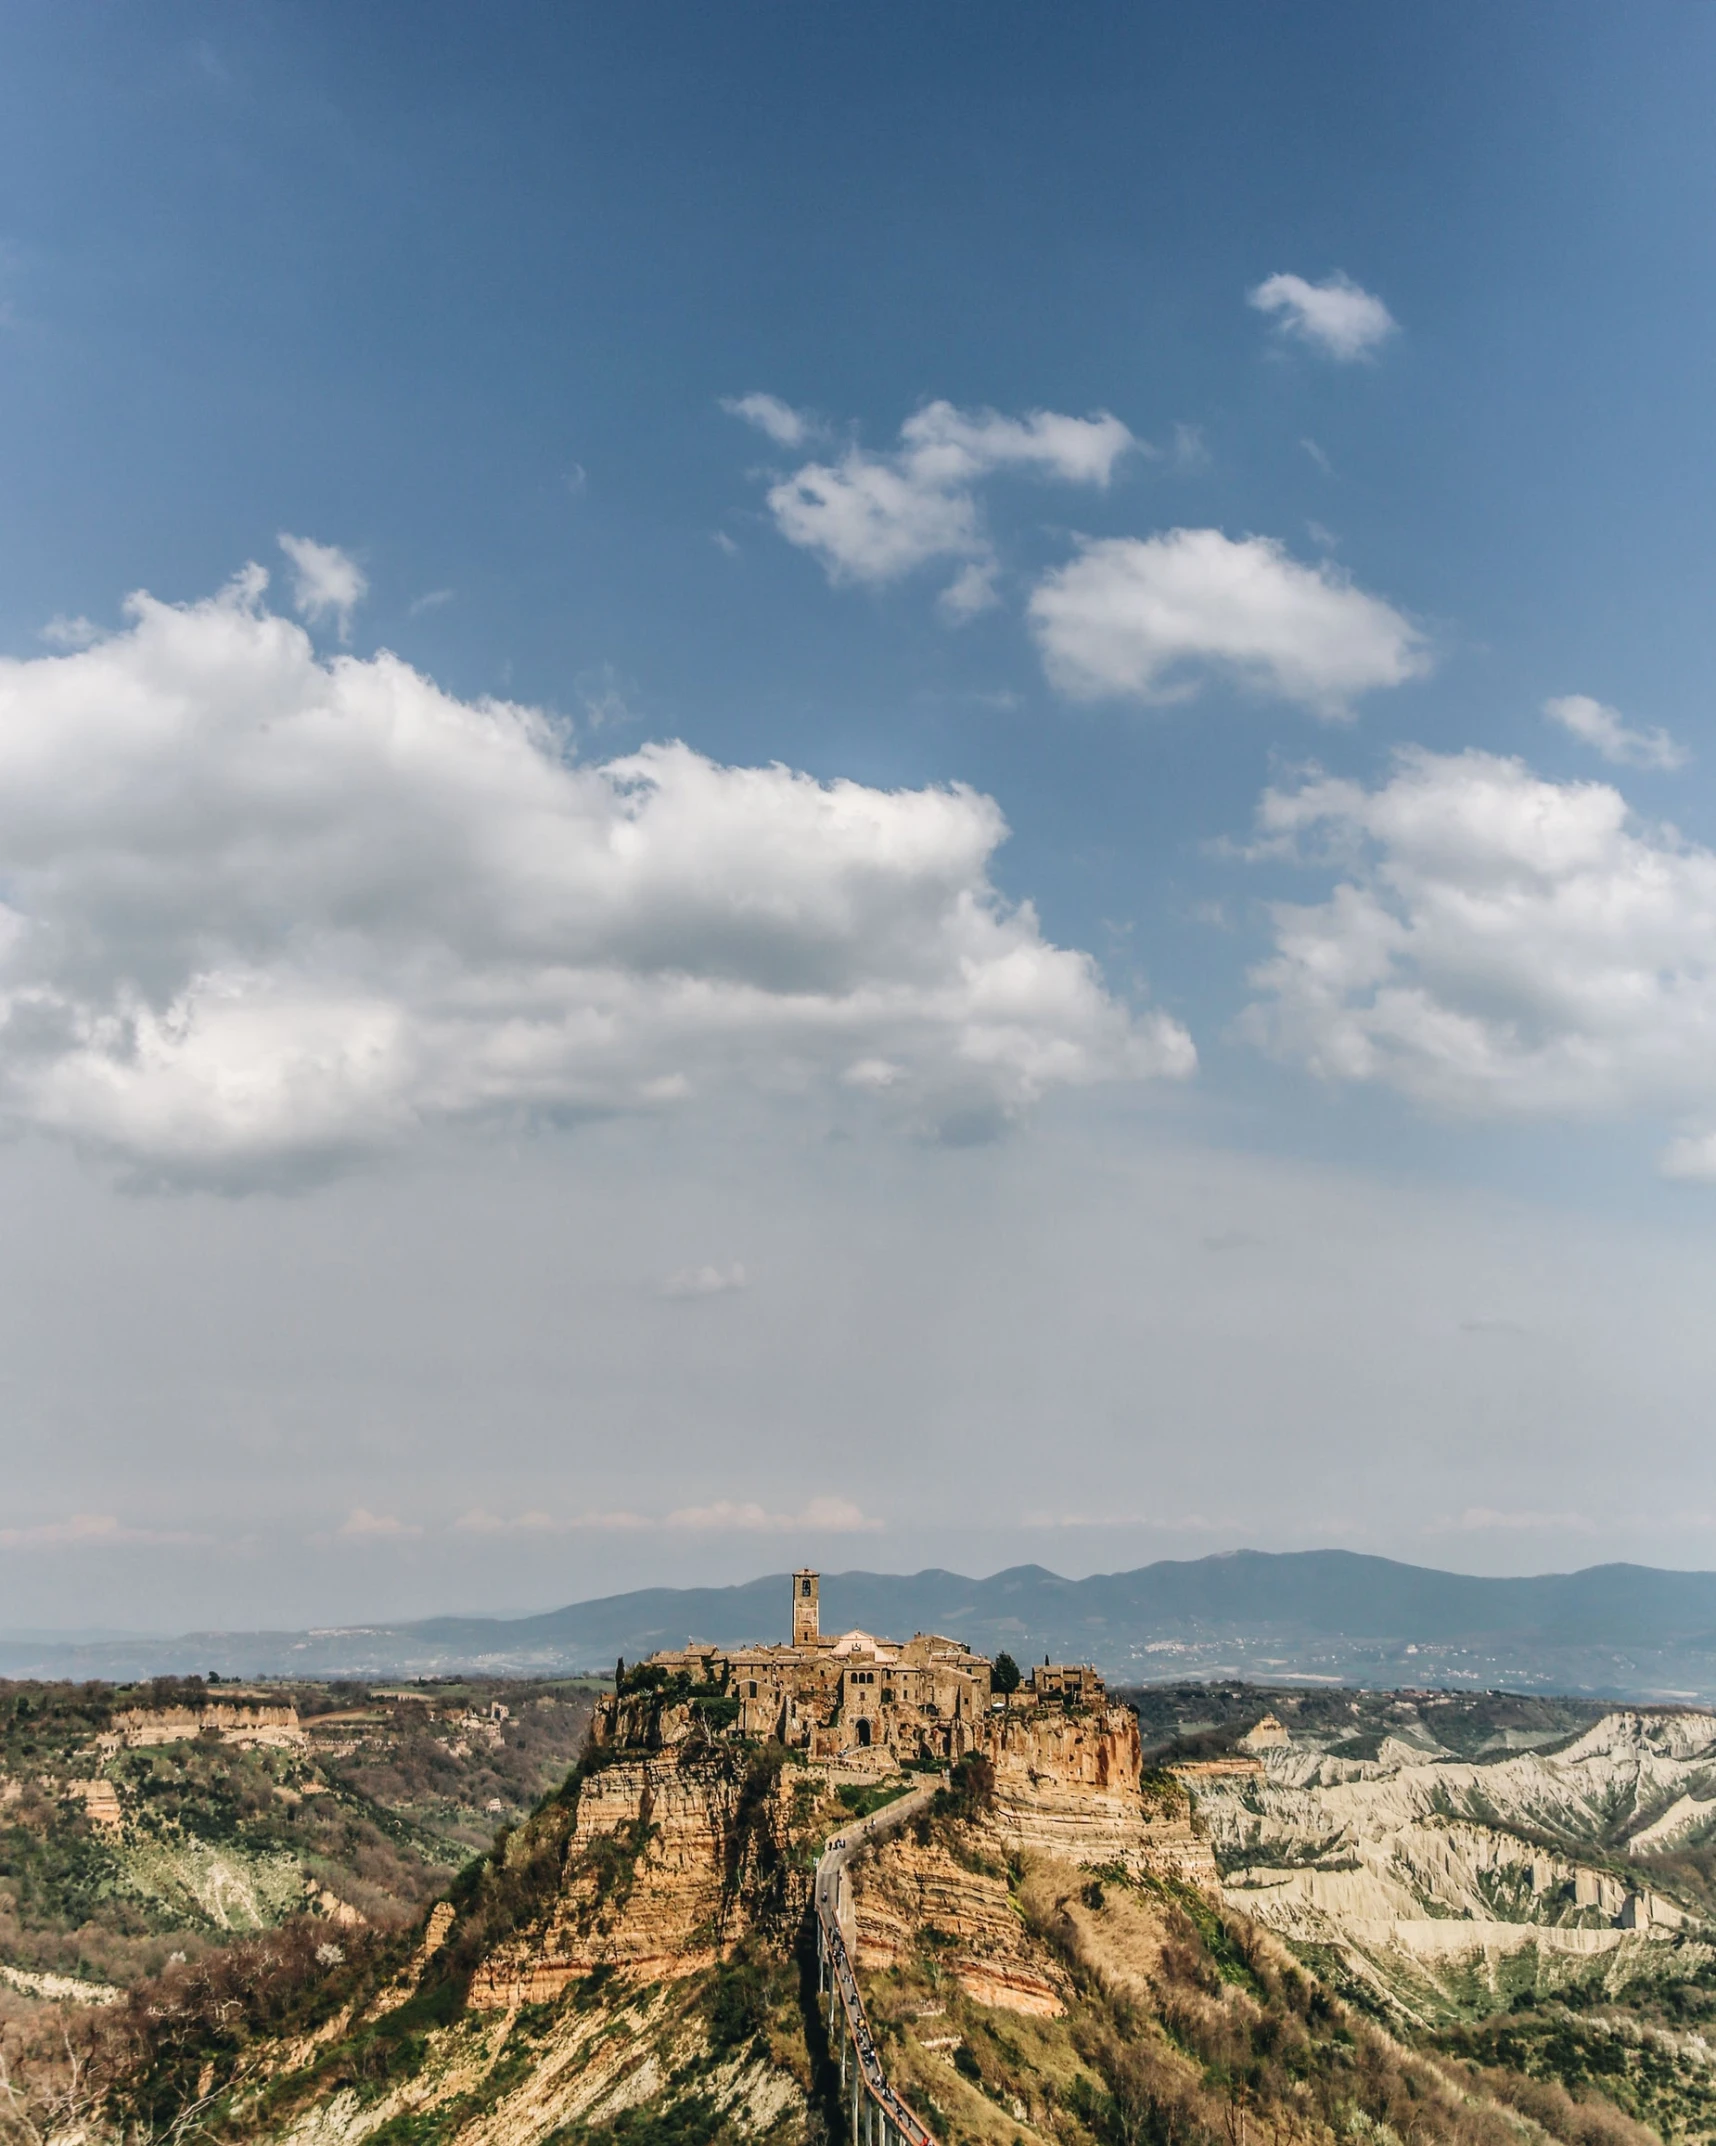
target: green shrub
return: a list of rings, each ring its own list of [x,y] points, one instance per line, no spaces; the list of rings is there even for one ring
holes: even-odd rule
[[[949,1785],[937,1793],[933,1807],[936,1815],[965,1820],[973,1819],[993,1807],[995,1783],[994,1768],[990,1761],[979,1754],[972,1753],[958,1761],[951,1770]]]
[[[768,1976],[760,1961],[742,1954],[723,1963],[716,1971],[708,1996],[708,2015],[711,2046],[717,2055],[727,2055],[747,2045],[762,2031],[768,2017],[770,1993]]]
[[[711,1729],[723,1729],[733,1726],[739,1718],[742,1704],[737,1697],[714,1694],[693,1694],[690,1703],[697,1716]]]

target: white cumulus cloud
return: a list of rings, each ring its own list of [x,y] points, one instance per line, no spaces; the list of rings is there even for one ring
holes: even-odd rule
[[[826,1495],[809,1498],[798,1511],[776,1510],[754,1501],[719,1499],[705,1505],[681,1507],[657,1518],[630,1511],[587,1511],[562,1520],[537,1510],[506,1518],[480,1508],[465,1513],[451,1524],[457,1532],[481,1536],[522,1536],[592,1532],[650,1532],[664,1530],[695,1533],[846,1533],[879,1531],[883,1524],[847,1497]],[[391,1523],[382,1532],[395,1532]]]
[[[34,1550],[125,1548],[135,1546],[189,1546],[205,1542],[208,1538],[184,1532],[134,1528],[122,1524],[115,1515],[77,1513],[62,1521],[41,1522],[32,1525],[0,1527],[0,1548]]]
[[[1282,332],[1311,345],[1340,362],[1371,358],[1399,327],[1384,302],[1338,272],[1318,285],[1292,273],[1271,275],[1247,294],[1249,305],[1275,317]]]
[[[1576,1511],[1504,1510],[1478,1506],[1466,1508],[1455,1521],[1428,1524],[1425,1532],[1472,1531],[1565,1531],[1579,1533],[1596,1533],[1593,1521]]]
[[[84,615],[56,614],[40,630],[40,638],[55,649],[74,650],[88,647],[101,638],[101,629]]]
[[[855,1502],[840,1496],[813,1496],[799,1512],[774,1511],[758,1503],[719,1500],[705,1506],[681,1508],[669,1514],[665,1523],[668,1528],[699,1532],[826,1533],[879,1532],[882,1522],[866,1515]]]
[[[552,1515],[539,1510],[528,1510],[510,1518],[494,1514],[481,1507],[466,1512],[452,1523],[453,1531],[481,1536],[531,1536],[559,1534],[573,1531],[578,1523],[558,1520]],[[611,1525],[618,1516],[604,1515],[586,1521],[584,1525]],[[635,1525],[644,1525],[636,1516],[623,1516]]]
[[[962,787],[893,792],[771,768],[726,768],[675,742],[583,765],[548,720],[528,707],[456,700],[395,656],[319,658],[303,629],[266,609],[262,573],[251,568],[218,597],[184,607],[133,597],[126,629],[77,654],[0,662],[0,1128],[41,1130],[118,1158],[136,1180],[244,1185],[326,1174],[454,1120],[532,1121],[671,1107],[727,1084],[778,1094],[870,1095],[902,1125],[950,1138],[1001,1125],[1054,1085],[1191,1070],[1191,1041],[1166,1017],[1131,1014],[1108,994],[1090,957],[1048,944],[1029,905],[1002,901],[987,872],[1006,827],[994,802]],[[883,1095],[847,1073],[883,1061],[898,1071]]]
[[[1301,564],[1276,540],[1255,536],[1232,540],[1217,529],[1179,529],[1151,537],[1087,541],[1073,560],[1048,574],[1032,593],[1028,613],[1050,681],[1075,699],[1126,697],[1159,703],[1192,697],[1211,674],[1226,676],[1252,691],[1302,704],[1324,719],[1344,719],[1358,694],[1406,682],[1429,667],[1422,637],[1406,618],[1385,601],[1361,590],[1330,563]]]
[[[1584,694],[1549,699],[1542,705],[1545,716],[1611,763],[1672,772],[1685,764],[1689,756],[1663,728],[1641,731],[1629,727],[1618,711]]]
[[[818,429],[811,419],[771,393],[757,391],[738,397],[724,398],[720,406],[725,412],[755,426],[777,444],[789,448],[801,447]]]
[[[661,1285],[661,1293],[668,1298],[698,1298],[744,1290],[748,1285],[746,1268],[736,1262],[725,1268],[711,1263],[679,1269],[667,1277]]]
[[[342,641],[349,638],[352,613],[368,592],[367,579],[355,561],[338,547],[282,532],[277,541],[294,567],[294,602],[299,614],[313,622],[334,618]]]
[[[999,600],[996,562],[990,559],[969,561],[937,598],[938,608],[944,617],[957,624],[993,607]]]
[[[1383,1083],[1438,1111],[1495,1116],[1592,1116],[1667,1111],[1692,1122],[1664,1160],[1671,1175],[1716,1176],[1716,1143],[1704,1129],[1716,1116],[1716,853],[1636,818],[1608,783],[1545,781],[1520,762],[1474,750],[1446,756],[1411,748],[1378,787],[1319,776],[1265,795],[1259,814],[1265,850],[1333,864],[1340,876],[1326,902],[1272,908],[1275,952],[1252,976],[1262,995],[1245,1018],[1252,1039],[1329,1080]]]
[[[965,565],[943,597],[944,612],[957,621],[993,602],[994,555],[983,524],[975,488],[984,478],[1009,468],[1065,482],[1107,486],[1121,457],[1143,446],[1120,420],[1104,412],[1084,419],[1041,410],[1016,419],[989,410],[963,411],[945,400],[921,408],[902,426],[897,449],[877,456],[854,446],[835,462],[809,462],[771,487],[766,502],[783,537],[819,557],[831,581],[884,585],[934,561],[957,560]]]
[[[393,1515],[379,1514],[361,1506],[351,1511],[337,1532],[340,1539],[352,1542],[393,1541],[415,1538],[424,1533],[420,1526],[405,1522]]]

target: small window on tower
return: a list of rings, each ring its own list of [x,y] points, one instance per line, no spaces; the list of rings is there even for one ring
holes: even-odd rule
[[[801,1584],[801,1592],[803,1596],[808,1598],[811,1593],[811,1583],[809,1579],[804,1579]]]
[[[752,1679],[749,1684],[749,1696],[753,1699],[757,1698],[758,1694],[758,1682]]]

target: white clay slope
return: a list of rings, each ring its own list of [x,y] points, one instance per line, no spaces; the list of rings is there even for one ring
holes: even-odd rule
[[[1399,1949],[1426,1960],[1535,1944],[1543,1951],[1592,1954],[1686,1929],[1690,1918],[1658,1892],[1597,1865],[1693,1840],[1716,1823],[1716,1720],[1704,1715],[1616,1712],[1558,1751],[1517,1752],[1488,1764],[1463,1761],[1390,1736],[1372,1761],[1335,1758],[1302,1741],[1261,1747],[1261,1770],[1209,1776],[1197,1782],[1199,1810],[1222,1866],[1226,1897],[1238,1908],[1291,1937],[1363,1950]]]

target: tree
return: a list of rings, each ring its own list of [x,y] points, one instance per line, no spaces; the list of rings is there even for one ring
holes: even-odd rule
[[[1022,1679],[1022,1674],[1018,1665],[1010,1654],[1004,1651],[996,1657],[992,1672],[992,1690],[1003,1696],[1009,1696],[1019,1689]]]
[[[960,1759],[951,1767],[947,1787],[937,1791],[932,1807],[937,1814],[963,1820],[974,1819],[991,1808],[994,1801],[995,1774],[991,1761],[974,1751]]]

